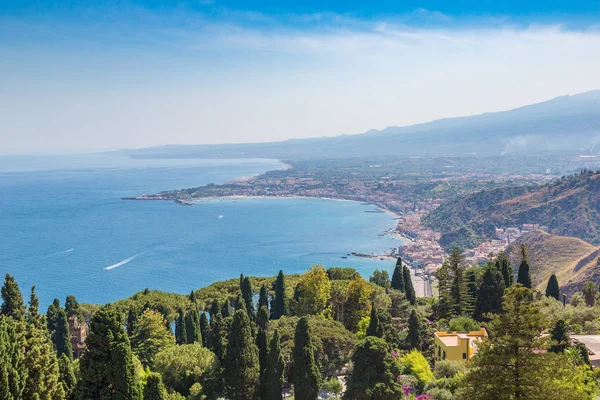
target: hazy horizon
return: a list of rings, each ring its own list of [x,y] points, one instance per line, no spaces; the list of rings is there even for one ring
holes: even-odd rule
[[[600,31],[596,22],[600,12],[600,5],[574,2],[557,13],[550,5],[509,3],[499,5],[473,2],[457,7],[443,3],[364,4],[349,2],[272,3],[200,0],[172,5],[158,0],[122,2],[79,2],[75,5],[28,2],[0,5],[0,136],[0,154],[41,154],[93,152],[177,144],[202,144],[264,142],[362,133],[391,126],[406,126],[440,119],[501,111],[600,88]]]

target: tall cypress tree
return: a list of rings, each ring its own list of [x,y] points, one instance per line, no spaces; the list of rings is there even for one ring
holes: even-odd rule
[[[200,315],[200,328],[202,340],[202,343],[204,347],[209,347],[210,330],[210,326],[209,321],[206,315],[206,312],[202,311]]]
[[[225,317],[222,313],[221,307],[218,300],[214,299],[211,304],[211,306],[209,310],[209,314],[212,321],[217,315]]]
[[[182,308],[178,308],[178,316],[176,321],[175,330],[175,337],[177,345],[187,344],[186,319],[185,314]]]
[[[288,315],[287,301],[285,292],[286,288],[285,278],[281,269],[278,274],[277,278],[274,284],[274,296],[272,301],[273,303],[271,309],[272,315],[272,319],[278,319],[284,315]]]
[[[496,259],[496,263],[499,268],[504,280],[505,288],[509,288],[513,283],[513,269],[509,259],[504,252],[500,252]]]
[[[138,316],[135,306],[131,305],[128,310],[126,322],[126,330],[129,336],[132,336],[135,328],[135,326]]]
[[[383,328],[380,323],[378,314],[374,303],[371,308],[370,321],[366,331],[366,336],[383,337]]]
[[[260,330],[257,335],[256,340],[256,345],[258,349],[259,371],[259,399],[265,399],[267,395],[267,384],[266,377],[268,357],[268,346],[267,331]]]
[[[264,283],[261,287],[258,300],[258,309],[259,309],[264,306],[268,309],[269,305],[269,298],[268,291]]]
[[[295,389],[295,400],[317,400],[319,389],[321,385],[321,378],[320,373],[314,359],[314,349],[312,341],[309,323],[307,317],[302,317],[299,321],[296,328],[294,339],[294,348],[293,357],[294,361],[293,382]]]
[[[269,346],[266,376],[266,400],[282,400],[283,376],[285,364],[281,353],[279,331],[275,330],[271,339]]]
[[[65,312],[67,313],[67,317],[71,317],[71,316],[75,315],[79,317],[80,309],[79,304],[76,299],[74,295],[69,295],[66,297],[65,304]]]
[[[59,378],[59,382],[62,384],[66,400],[72,400],[74,397],[74,392],[76,383],[76,379],[75,374],[73,368],[72,362],[64,353],[58,360]]]
[[[519,267],[517,283],[522,284],[525,288],[532,289],[532,283],[531,279],[529,262],[527,252],[525,245],[521,245],[521,250],[522,260]]]
[[[502,310],[502,301],[505,289],[504,279],[501,273],[494,267],[488,266],[484,273],[481,285],[475,305],[474,318],[479,321],[483,320],[485,314],[499,314]]]
[[[405,290],[407,300],[409,301],[411,305],[415,305],[416,301],[416,294],[413,285],[409,268],[406,266],[404,266],[403,271],[403,278]]]
[[[234,313],[232,328],[229,333],[227,352],[224,363],[224,376],[227,377],[227,396],[233,400],[254,400],[258,399],[259,393],[259,368],[258,349],[253,340],[251,330],[251,323],[245,310],[239,310]]]
[[[13,276],[7,273],[5,276],[5,281],[1,289],[1,295],[3,302],[0,308],[0,314],[5,315],[17,320],[22,319],[25,315],[25,307],[23,298],[18,286],[18,285]]]
[[[51,333],[56,330],[56,323],[58,311],[61,309],[60,304],[60,300],[57,298],[55,298],[52,303],[48,308],[46,315],[48,330]]]
[[[137,378],[128,336],[124,327],[120,313],[109,306],[102,306],[91,319],[90,332],[86,340],[87,350],[80,358],[80,378],[76,385],[77,399],[114,399],[141,400],[142,392]]]
[[[409,317],[408,326],[408,333],[407,340],[409,345],[411,349],[416,349],[420,351],[422,347],[422,327],[421,318],[415,309],[413,309]]]
[[[226,299],[223,304],[221,308],[221,314],[223,318],[226,318],[231,316],[231,307],[230,300],[228,299]]]
[[[70,337],[67,315],[64,310],[60,309],[57,314],[56,326],[56,330],[53,336],[55,345],[57,352],[58,357],[64,354],[71,360],[73,359],[73,352]]]
[[[546,290],[545,295],[548,297],[552,297],[556,299],[556,300],[560,300],[560,291],[559,284],[557,278],[555,274],[552,274],[548,281]]]
[[[162,378],[160,374],[151,372],[147,377],[146,382],[143,393],[143,400],[167,400],[169,397],[167,393],[166,389],[162,381]]]
[[[188,344],[197,343],[202,344],[202,340],[200,328],[199,317],[198,312],[195,308],[187,314],[185,321],[185,328],[187,337],[186,341]]]
[[[392,277],[391,284],[391,288],[405,292],[404,273],[403,265],[402,263],[402,259],[399,257],[396,264]]]
[[[243,300],[244,302],[246,311],[251,321],[254,321],[255,317],[255,311],[253,301],[253,290],[251,282],[249,278],[245,277],[242,283],[241,291]]]
[[[193,306],[196,306],[197,300],[197,298],[195,292],[192,290],[189,296],[189,299]]]

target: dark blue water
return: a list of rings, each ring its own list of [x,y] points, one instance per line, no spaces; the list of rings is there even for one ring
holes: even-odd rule
[[[55,297],[63,298],[72,293],[82,302],[104,303],[126,297],[146,288],[185,293],[219,280],[236,277],[242,272],[247,275],[275,275],[281,268],[287,273],[302,272],[313,264],[355,267],[367,276],[376,268],[393,268],[394,262],[356,258],[340,259],[350,252],[381,252],[398,245],[400,241],[378,235],[395,224],[391,215],[365,212],[376,208],[358,203],[310,199],[265,199],[213,200],[188,207],[166,202],[138,201],[121,201],[121,197],[227,181],[283,167],[278,161],[270,160],[136,160],[113,156],[89,156],[85,157],[36,157],[0,158],[0,271],[14,274],[27,297],[30,285],[35,285],[43,307]]]

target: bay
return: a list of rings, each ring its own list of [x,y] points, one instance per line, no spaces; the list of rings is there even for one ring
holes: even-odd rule
[[[366,212],[376,210],[374,206],[352,202],[294,198],[240,199],[221,199],[203,202],[190,207],[159,201],[124,201],[120,198],[172,189],[219,183],[284,167],[278,160],[139,160],[117,155],[0,157],[0,270],[15,275],[25,298],[34,284],[44,308],[57,296],[62,302],[67,294],[74,294],[80,302],[104,303],[124,298],[146,288],[185,293],[219,280],[234,278],[240,275],[273,276],[281,269],[288,274],[302,272],[314,264],[356,268],[367,278],[375,268],[392,270],[395,262],[351,257],[344,259],[350,252],[381,253],[401,244],[398,239],[379,235],[395,225],[395,218],[389,214]]]

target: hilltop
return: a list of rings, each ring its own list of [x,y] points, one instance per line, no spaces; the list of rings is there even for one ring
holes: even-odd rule
[[[556,274],[560,284],[562,292],[569,295],[581,289],[584,283],[590,280],[597,282],[600,278],[599,267],[600,247],[592,245],[580,239],[569,237],[551,235],[540,230],[536,230],[525,234],[520,237],[507,248],[507,252],[514,266],[518,266],[521,261],[520,247],[523,243],[528,251],[532,277],[534,285],[543,292],[549,279],[552,274]]]
[[[598,144],[600,137],[600,89],[586,93],[562,97],[510,110],[463,117],[449,118],[403,127],[389,127],[382,130],[373,130],[360,134],[308,139],[294,139],[276,142],[215,145],[172,145],[145,149],[124,151],[130,156],[140,158],[250,158],[309,159],[328,157],[351,157],[414,156],[421,157],[477,153],[483,155],[570,153],[598,155]]]
[[[522,224],[538,224],[545,227],[550,234],[576,237],[594,244],[600,244],[600,172],[585,171],[579,174],[561,178],[545,185],[507,187],[481,191],[445,203],[425,217],[423,222],[428,226],[442,232],[440,243],[447,248],[457,246],[465,248],[472,247],[485,240],[493,238],[495,229],[516,226]]]

